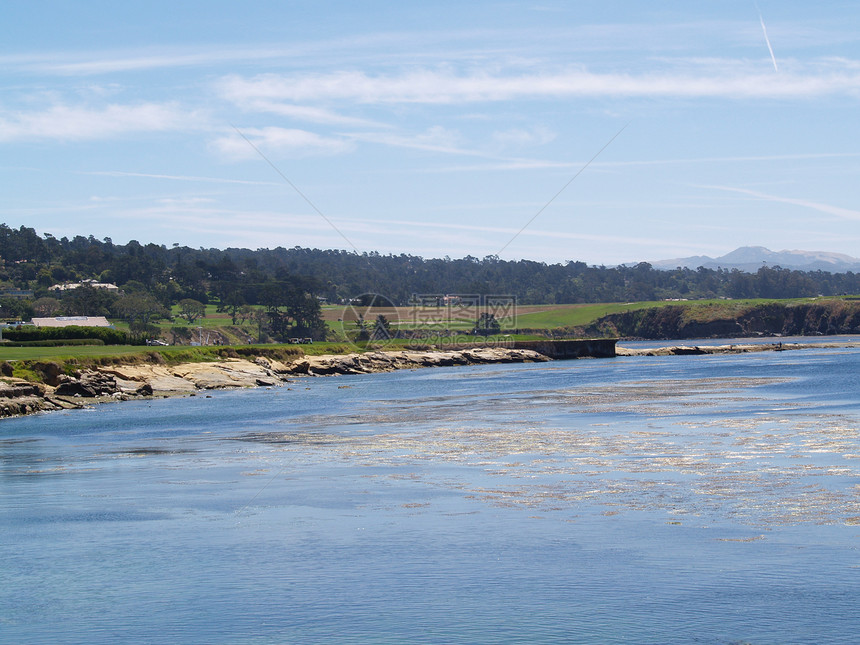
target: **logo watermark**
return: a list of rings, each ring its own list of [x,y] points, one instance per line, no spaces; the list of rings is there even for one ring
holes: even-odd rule
[[[392,299],[377,293],[366,293],[351,299],[345,306],[339,320],[343,339],[357,346],[384,348],[396,346],[406,349],[424,349],[428,348],[449,349],[476,345],[491,346],[510,346],[514,342],[511,335],[517,328],[517,296],[497,294],[413,294],[405,306],[397,306]]]

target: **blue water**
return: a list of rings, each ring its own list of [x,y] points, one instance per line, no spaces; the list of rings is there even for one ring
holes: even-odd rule
[[[817,349],[728,356],[639,357],[524,365],[442,368],[362,376],[302,379],[280,388],[212,393],[211,397],[129,402],[0,422],[0,637],[2,643],[751,643],[857,643],[860,630],[860,467],[858,350]]]

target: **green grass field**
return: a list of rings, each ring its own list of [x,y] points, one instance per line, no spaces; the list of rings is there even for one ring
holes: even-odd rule
[[[627,303],[611,303],[576,305],[563,305],[529,306],[521,307],[516,320],[516,328],[550,329],[564,327],[575,327],[589,325],[603,316],[648,308],[684,305],[694,308],[698,313],[707,311],[714,317],[724,314],[729,314],[742,308],[768,303],[776,302],[784,304],[815,301],[815,297],[802,299],[780,300],[758,299],[730,300],[717,299],[713,300],[679,301],[647,301]]]
[[[210,304],[206,306],[205,317],[196,319],[191,325],[184,319],[179,316],[179,309],[177,305],[172,308],[172,313],[175,318],[173,322],[163,322],[159,324],[164,327],[179,326],[188,326],[195,328],[199,326],[205,327],[212,327],[231,326],[233,323],[229,313],[216,311],[217,305]],[[247,328],[253,328],[254,324],[250,321],[246,321],[243,326]]]
[[[611,314],[657,306],[662,306],[678,303],[658,302],[640,302],[636,303],[617,303],[586,305],[562,305],[542,311],[530,311],[526,310],[516,315],[516,328],[550,329],[564,327],[584,326],[593,322],[601,317]]]
[[[115,346],[31,347],[6,347],[0,346],[0,360],[52,360],[70,358],[79,356],[88,357],[98,357],[139,354],[152,349],[148,347],[121,345]]]

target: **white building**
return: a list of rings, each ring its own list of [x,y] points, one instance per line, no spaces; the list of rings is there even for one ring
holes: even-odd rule
[[[42,318],[33,318],[32,323],[37,327],[62,327],[71,326],[94,327],[112,327],[113,325],[103,316],[64,316],[66,317]]]
[[[84,286],[88,286],[99,289],[105,289],[111,291],[116,291],[119,289],[116,285],[109,283],[103,283],[92,280],[85,280],[79,283],[68,283],[52,285],[49,289],[51,291],[70,291]]]

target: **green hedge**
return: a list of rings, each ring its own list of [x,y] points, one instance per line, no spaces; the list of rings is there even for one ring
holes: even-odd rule
[[[13,328],[4,328],[2,334],[4,339],[21,342],[36,341],[71,340],[92,339],[99,340],[106,345],[123,345],[132,344],[126,332],[106,327],[87,327],[81,326],[49,327],[22,326]]]
[[[105,342],[100,339],[65,339],[61,340],[46,340],[24,341],[11,341],[4,343],[0,346],[5,347],[46,347],[69,346],[104,346]]]

